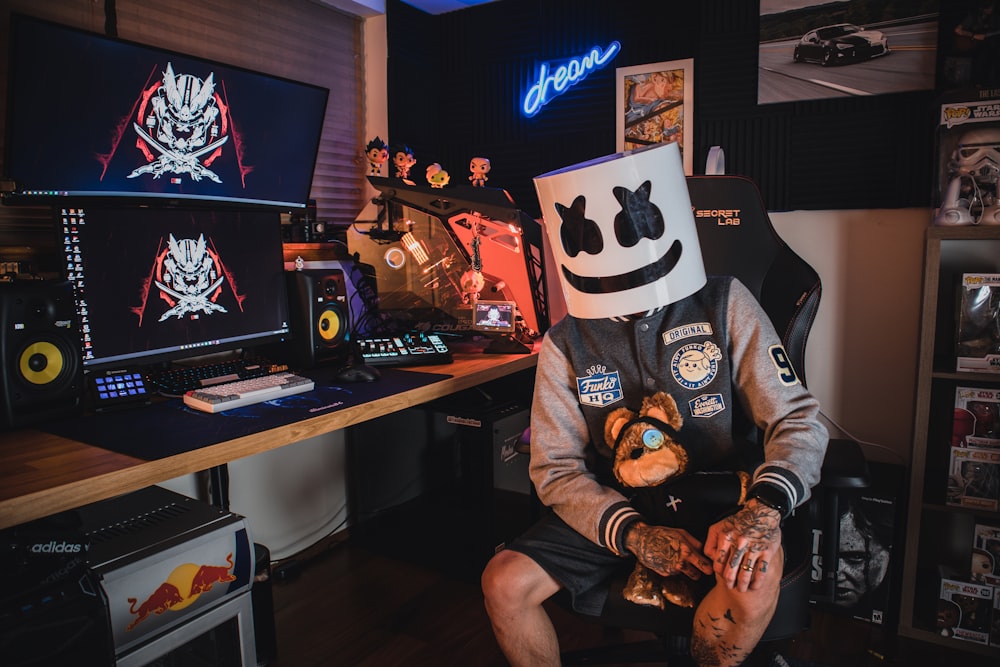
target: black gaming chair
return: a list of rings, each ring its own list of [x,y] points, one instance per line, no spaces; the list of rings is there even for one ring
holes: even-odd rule
[[[815,270],[782,241],[774,229],[754,182],[739,176],[694,176],[687,179],[695,215],[707,274],[735,275],[749,288],[769,315],[800,378],[805,383],[805,351],[808,335],[818,309],[822,284]],[[824,573],[824,593],[812,599],[833,600],[839,539],[838,494],[841,490],[868,486],[868,467],[857,443],[849,440],[830,440],[820,483],[813,491],[813,499],[786,521],[783,530],[786,565],[777,611],[761,642],[792,638],[808,626],[810,594],[810,514],[821,514],[825,535],[823,561],[830,570]],[[630,561],[611,582],[608,600],[600,617],[582,616],[606,627],[648,631],[659,638],[646,642],[619,643],[563,653],[563,665],[621,662],[668,662],[672,665],[685,664],[693,610],[670,607],[666,611],[635,605],[622,599],[621,591],[631,569]],[[759,435],[751,424],[747,433],[734,435],[759,442]],[[556,599],[568,608],[567,601]]]

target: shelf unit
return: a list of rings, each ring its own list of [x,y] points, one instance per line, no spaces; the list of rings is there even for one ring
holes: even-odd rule
[[[929,227],[926,236],[923,295],[914,423],[914,439],[911,466],[899,627],[899,635],[969,652],[1000,658],[1000,647],[990,647],[942,636],[935,628],[940,566],[964,573],[969,570],[974,526],[977,521],[1000,525],[1000,513],[953,507],[945,504],[955,390],[959,386],[1000,388],[1000,374],[955,372],[956,312],[958,289],[963,272],[1000,273],[1000,227]]]

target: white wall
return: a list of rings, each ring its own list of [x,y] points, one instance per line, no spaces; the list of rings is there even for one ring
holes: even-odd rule
[[[808,211],[771,213],[772,222],[786,243],[818,270],[823,284],[821,306],[808,343],[806,368],[809,387],[821,402],[823,411],[860,441],[872,444],[864,449],[870,459],[908,463],[912,439],[923,264],[924,237],[932,215],[928,209]],[[832,427],[831,436],[839,435]]]

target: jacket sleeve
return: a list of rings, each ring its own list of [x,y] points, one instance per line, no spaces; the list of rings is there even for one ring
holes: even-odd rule
[[[819,402],[804,386],[792,368],[778,337],[766,314],[746,287],[734,279],[731,287],[727,314],[734,389],[746,412],[763,433],[764,463],[755,471],[752,485],[771,484],[785,493],[792,508],[799,506],[809,498],[812,487],[818,483],[828,440],[828,431],[819,419]]]
[[[623,540],[625,529],[641,517],[620,493],[599,483],[586,466],[586,451],[589,439],[587,427],[574,390],[575,378],[564,354],[546,336],[540,349],[531,415],[531,453],[529,473],[542,503],[550,507],[569,525],[587,538],[619,555],[626,555]]]

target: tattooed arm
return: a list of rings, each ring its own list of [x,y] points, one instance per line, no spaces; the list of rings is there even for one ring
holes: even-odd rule
[[[626,530],[624,546],[646,567],[664,576],[681,573],[692,579],[698,579],[703,574],[712,574],[712,562],[702,554],[702,543],[685,531],[681,529],[650,525],[642,521],[636,521]]]
[[[710,527],[705,547],[705,554],[714,561],[714,571],[727,586],[742,591],[760,588],[765,577],[783,575],[769,567],[781,548],[780,513],[752,498],[739,511]]]

